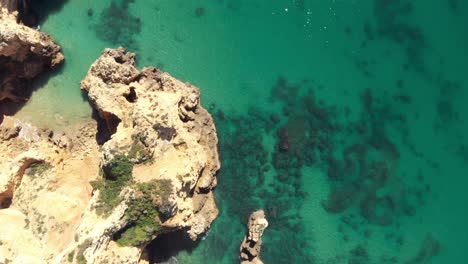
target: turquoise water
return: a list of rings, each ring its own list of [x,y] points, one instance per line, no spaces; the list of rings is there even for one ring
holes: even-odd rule
[[[215,117],[219,135],[222,164],[216,196],[221,213],[210,231],[195,248],[177,254],[178,263],[236,263],[239,245],[244,235],[246,218],[253,209],[265,208],[270,225],[264,234],[262,257],[266,263],[406,263],[466,263],[468,259],[468,213],[466,209],[468,178],[467,100],[468,36],[468,2],[459,0],[435,1],[378,0],[268,1],[255,0],[133,1],[86,1],[70,0],[59,10],[49,15],[40,29],[49,33],[62,45],[67,61],[63,70],[35,92],[31,100],[17,115],[41,126],[58,127],[88,120],[91,110],[79,91],[79,82],[103,48],[123,45],[138,52],[138,65],[155,65],[183,80],[201,87],[203,103]]]

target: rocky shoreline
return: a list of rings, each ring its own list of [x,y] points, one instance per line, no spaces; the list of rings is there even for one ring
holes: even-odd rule
[[[168,74],[153,67],[135,69],[135,54],[120,49],[106,49],[91,66],[81,85],[96,111],[97,120],[83,125],[73,133],[55,133],[49,130],[41,130],[12,117],[0,118],[0,256],[1,263],[148,263],[148,254],[144,248],[159,235],[182,231],[189,239],[196,240],[206,232],[219,213],[212,192],[216,185],[216,174],[220,167],[217,149],[218,140],[213,120],[208,112],[201,106],[199,89],[187,83],[180,82]],[[1,75],[0,104],[4,101],[26,101],[29,82],[46,69],[57,67],[64,59],[59,47],[49,36],[17,23],[16,15],[0,9],[0,59]]]

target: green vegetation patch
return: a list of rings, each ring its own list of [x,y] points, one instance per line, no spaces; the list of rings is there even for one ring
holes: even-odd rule
[[[75,253],[73,250],[72,252],[68,254],[68,262],[72,263],[74,259],[74,253]]]
[[[116,157],[103,167],[104,178],[91,182],[92,187],[100,191],[99,199],[95,208],[98,214],[107,214],[121,202],[120,193],[125,186],[127,186],[132,178],[132,173],[133,165],[128,157],[121,155]]]
[[[91,241],[92,240],[88,239],[83,242],[83,243],[78,246],[78,250],[76,258],[77,262],[77,264],[86,264],[87,262],[86,258],[84,256],[84,251],[91,245]]]
[[[133,138],[133,142],[128,154],[128,156],[130,160],[136,163],[145,163],[149,161],[149,160],[153,160],[151,151],[147,148],[147,146],[146,142],[147,136],[142,133],[140,133],[132,137]]]
[[[52,166],[50,163],[43,161],[39,161],[32,163],[28,168],[27,174],[32,176],[36,175],[41,176],[43,173],[52,168]]]
[[[134,246],[139,247],[150,241],[153,237],[159,233],[161,229],[160,222],[161,217],[170,207],[168,199],[172,189],[172,183],[168,180],[154,180],[147,183],[141,183],[136,185],[138,191],[136,196],[131,199],[128,203],[128,210],[127,215],[130,225],[116,236],[117,243],[122,246]]]
[[[160,220],[166,218],[171,214],[173,208],[169,200],[173,187],[170,180],[154,180],[147,183],[136,183],[132,181],[132,174],[133,164],[128,156],[118,155],[102,168],[103,175],[102,179],[91,182],[93,188],[100,191],[99,199],[95,208],[98,214],[109,214],[122,200],[120,193],[124,187],[129,186],[136,190],[135,196],[129,199],[127,203],[128,207],[126,214],[128,225],[113,237],[120,246],[134,246],[139,247],[152,240],[161,230]],[[80,255],[77,254],[76,258],[79,263]]]

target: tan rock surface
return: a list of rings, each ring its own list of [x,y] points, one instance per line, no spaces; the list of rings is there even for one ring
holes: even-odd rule
[[[74,238],[74,230],[81,220],[81,216],[91,198],[91,187],[88,182],[97,177],[99,170],[99,149],[94,140],[93,125],[86,126],[81,129],[80,138],[69,138],[70,146],[65,146],[55,141],[49,131],[42,131],[12,118],[6,117],[0,128],[0,204],[4,205],[0,208],[0,248],[3,252],[0,256],[0,263],[5,263],[8,259],[14,263],[48,263],[51,258],[59,252],[65,249]],[[42,169],[32,169],[34,164],[50,164]],[[73,141],[81,141],[75,147],[71,146]],[[82,144],[87,145],[85,149]]]
[[[82,89],[86,90],[90,99],[112,133],[112,137],[102,146],[104,163],[115,156],[135,152],[135,147],[139,145],[139,151],[129,155],[137,163],[146,159],[154,159],[155,162],[136,165],[133,172],[134,179],[138,182],[147,182],[151,180],[170,180],[173,186],[171,201],[174,209],[170,218],[162,224],[169,229],[178,229],[189,227],[188,233],[193,240],[207,230],[218,213],[211,191],[216,185],[215,175],[220,166],[217,151],[217,138],[213,120],[207,111],[201,106],[199,89],[187,83],[183,83],[168,74],[151,67],[144,68],[140,71],[135,68],[135,54],[120,49],[106,49],[101,56],[91,67],[86,77],[81,83]]]
[[[201,107],[198,88],[181,82],[167,74],[153,68],[145,68],[139,72],[134,66],[134,54],[119,50],[105,50],[102,56],[94,63],[82,84],[102,118],[112,136],[100,146],[96,143],[97,126],[95,122],[65,129],[61,133],[41,130],[14,118],[6,117],[0,126],[0,263],[71,263],[86,260],[86,263],[146,263],[142,258],[143,247],[120,247],[113,239],[114,235],[128,226],[127,212],[129,199],[135,195],[134,185],[129,185],[120,192],[121,202],[107,215],[98,214],[95,208],[100,197],[99,189],[94,190],[89,182],[101,178],[100,168],[117,155],[128,155],[134,163],[133,180],[138,183],[160,180],[171,181],[169,200],[171,210],[167,218],[161,220],[161,234],[183,229],[193,240],[206,231],[218,213],[212,192],[216,184],[215,176],[219,166],[216,132],[213,121],[207,111]]]

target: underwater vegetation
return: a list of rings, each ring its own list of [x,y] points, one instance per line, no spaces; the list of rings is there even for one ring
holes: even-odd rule
[[[94,28],[97,37],[114,45],[119,45],[133,51],[138,51],[138,46],[134,38],[136,34],[140,34],[142,24],[141,19],[132,15],[129,9],[130,5],[136,0],[123,0],[121,1],[111,1],[110,6],[102,11]],[[92,16],[93,14],[92,8],[88,12],[88,16]]]
[[[270,224],[269,231],[270,242],[262,247],[262,258],[272,263],[311,263],[312,257],[305,252],[303,248],[310,248],[307,239],[297,235],[303,230],[298,209],[301,200],[299,179],[294,177],[285,177],[291,180],[291,185],[274,180],[270,186],[265,187],[266,172],[272,169],[268,158],[268,152],[261,141],[264,133],[268,132],[272,133],[277,121],[274,116],[267,115],[258,109],[252,107],[247,116],[229,116],[218,110],[215,116],[220,142],[220,150],[223,167],[218,175],[219,179],[218,191],[227,201],[225,207],[221,204],[222,209],[226,210],[226,214],[236,217],[240,217],[239,221],[246,222],[249,212],[262,207],[267,209]],[[230,244],[231,238],[216,234],[212,234],[209,239],[216,239],[217,243],[221,240],[225,240],[220,244]],[[236,252],[238,245],[235,246],[232,256],[237,256]],[[278,251],[277,248],[287,248],[288,251]],[[231,225],[231,222],[217,224]],[[220,229],[229,228],[229,226],[224,227],[218,226]],[[277,175],[276,177],[284,177],[285,175]],[[266,204],[261,203],[268,200]]]
[[[412,1],[394,0],[375,0],[374,5],[376,20],[376,25],[375,34],[381,37],[389,39],[403,46],[407,56],[408,63],[416,70],[423,72],[426,70],[423,59],[423,52],[426,45],[425,39],[421,29],[414,25],[408,23],[408,19],[414,11],[414,7]]]
[[[205,15],[206,9],[203,7],[197,7],[195,10],[195,16],[197,17],[201,17]]]
[[[308,193],[307,186],[303,186],[303,177],[312,177],[302,172],[304,167],[316,167],[325,172],[330,187],[327,199],[321,202],[323,209],[330,214],[339,216],[341,223],[338,230],[343,236],[343,243],[361,243],[349,240],[348,231],[362,234],[363,239],[371,237],[373,228],[388,226],[398,227],[402,218],[414,216],[418,208],[425,205],[430,191],[420,170],[419,175],[407,175],[399,169],[400,154],[399,143],[406,139],[408,132],[406,116],[397,106],[411,104],[411,97],[398,93],[393,96],[365,88],[361,95],[361,109],[358,118],[350,118],[349,110],[327,105],[312,92],[320,85],[307,80],[295,85],[280,77],[271,92],[271,102],[283,106],[278,113],[251,106],[246,114],[227,114],[213,106],[209,108],[214,114],[219,136],[222,168],[219,174],[218,193],[223,194],[222,212],[234,218],[241,216],[237,221],[245,222],[249,212],[261,207],[265,209],[270,225],[264,236],[262,258],[268,263],[314,263],[319,256],[314,256],[313,238],[307,236],[300,212]],[[391,263],[404,261],[397,256],[374,256],[369,253],[365,244],[358,244],[346,255],[337,256],[331,263]],[[435,244],[440,243],[432,236],[429,245],[424,245],[425,250],[407,263],[423,263],[438,254]],[[404,247],[405,235],[397,233],[386,233],[386,239],[398,247]],[[216,233],[210,235],[206,243],[229,246],[231,240]],[[269,148],[262,142],[265,135],[275,138],[274,148]],[[410,185],[405,177],[419,178],[417,185]],[[217,222],[217,228],[228,228],[229,222]],[[232,255],[236,255],[234,247]]]

